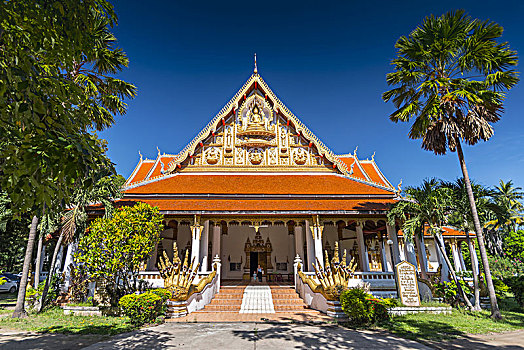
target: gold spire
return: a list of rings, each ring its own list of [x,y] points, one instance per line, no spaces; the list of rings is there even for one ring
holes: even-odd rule
[[[256,52],[254,55],[254,73],[256,74],[258,73],[257,66],[257,61]]]

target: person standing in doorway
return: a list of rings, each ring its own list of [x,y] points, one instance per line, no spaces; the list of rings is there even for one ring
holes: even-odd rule
[[[261,266],[259,265],[258,264],[257,273],[257,274],[259,282],[262,282],[262,278],[263,270]]]

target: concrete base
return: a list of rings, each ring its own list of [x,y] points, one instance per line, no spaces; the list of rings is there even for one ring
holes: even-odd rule
[[[418,313],[422,313],[443,314],[451,314],[452,309],[451,306],[443,307],[426,307],[420,306],[422,307],[395,307],[388,310],[388,314],[397,316],[402,315]]]
[[[65,315],[89,316],[102,316],[102,313],[98,307],[78,306],[70,306],[66,305],[62,307]]]

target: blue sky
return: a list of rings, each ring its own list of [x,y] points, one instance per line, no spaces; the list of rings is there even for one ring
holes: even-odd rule
[[[249,77],[253,69],[253,53],[257,52],[259,72],[277,95],[334,153],[350,153],[358,146],[358,158],[368,158],[376,151],[375,159],[385,175],[395,186],[402,178],[404,185],[417,185],[426,177],[436,177],[451,180],[461,175],[456,154],[437,156],[421,149],[419,140],[409,140],[407,136],[409,125],[391,123],[388,118],[394,107],[381,101],[381,94],[386,90],[385,75],[391,70],[390,61],[395,55],[394,43],[402,35],[407,35],[429,14],[439,15],[449,10],[463,8],[473,17],[493,20],[505,28],[503,39],[524,56],[524,1],[516,0],[495,3],[491,1],[296,1],[142,1],[120,0],[114,2],[120,23],[115,29],[119,44],[129,56],[131,66],[119,75],[138,86],[138,97],[129,102],[128,114],[118,118],[114,126],[100,135],[109,141],[109,155],[119,172],[127,178],[139,160],[138,150],[146,157],[155,158],[158,146],[162,152],[177,154],[228,101]],[[493,185],[500,179],[513,179],[516,184],[524,187],[524,81],[508,94],[503,120],[495,124],[495,135],[490,141],[464,149],[471,177],[485,185]]]

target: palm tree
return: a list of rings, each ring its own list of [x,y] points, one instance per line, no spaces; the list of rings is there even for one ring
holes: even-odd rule
[[[491,302],[492,318],[501,319],[491,276],[484,241],[484,237],[478,216],[474,197],[462,148],[462,143],[474,145],[481,140],[487,141],[494,133],[491,124],[499,120],[502,112],[505,93],[518,83],[517,72],[513,69],[518,63],[517,53],[509,48],[509,44],[496,41],[502,36],[503,28],[494,22],[473,19],[465,14],[463,10],[445,13],[442,17],[429,16],[407,37],[403,36],[396,42],[397,56],[392,62],[395,71],[387,74],[387,83],[395,87],[383,94],[385,102],[392,101],[397,109],[389,117],[394,122],[408,122],[414,118],[409,134],[411,139],[422,139],[422,148],[433,152],[438,155],[446,154],[448,150],[457,153],[468,195],[472,216],[488,287]]]
[[[433,179],[425,179],[421,187],[408,187],[406,190],[406,197],[394,205],[388,214],[388,219],[392,225],[396,221],[400,222],[404,235],[407,240],[412,240],[415,234],[423,234],[425,227],[428,226],[442,255],[459,290],[459,295],[471,310],[473,308],[461,286],[458,280],[454,269],[441,242],[442,227],[445,221],[446,210],[449,206],[450,200],[448,190],[440,186],[439,180]]]
[[[473,221],[467,192],[463,178],[459,178],[454,182],[442,182],[441,186],[450,190],[451,210],[446,219],[448,223],[461,229],[465,234],[472,264],[474,260],[475,249],[472,240],[470,239],[469,232],[474,230]],[[474,193],[477,208],[481,214],[485,214],[488,206],[488,199],[489,191],[480,185],[473,183],[472,188]],[[473,279],[474,283],[474,306],[473,311],[481,311],[480,303],[479,282],[478,273],[474,266],[472,266]]]
[[[505,182],[500,179],[499,185],[494,188],[491,195],[493,199],[492,207],[495,218],[487,223],[487,226],[493,228],[494,230],[508,232],[512,230],[516,231],[518,226],[524,222],[523,213],[524,207],[521,202],[524,197],[524,193],[520,187],[514,187],[512,181]]]

